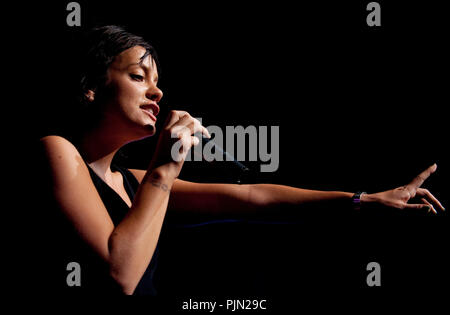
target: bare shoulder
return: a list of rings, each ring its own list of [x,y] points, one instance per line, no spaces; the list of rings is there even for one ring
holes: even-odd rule
[[[86,174],[88,171],[83,159],[75,146],[70,141],[63,137],[54,135],[50,135],[40,139],[40,142],[42,153],[46,162],[49,166],[54,175],[60,172],[64,173],[64,177],[68,179],[72,178],[81,172]],[[54,179],[58,179],[57,175]]]
[[[66,217],[73,225],[81,237],[102,257],[107,261],[109,253],[108,248],[108,240],[114,228],[114,225],[100,196],[92,180],[87,166],[76,147],[68,140],[59,136],[48,136],[40,139],[41,148],[43,153],[43,159],[46,165],[48,179],[51,186],[51,193],[57,205],[57,208],[64,213]]]
[[[78,152],[78,151],[72,143],[64,137],[56,135],[50,135],[42,138],[40,140],[41,145],[46,149],[51,149],[49,150],[55,149],[59,149],[72,151],[74,150]]]

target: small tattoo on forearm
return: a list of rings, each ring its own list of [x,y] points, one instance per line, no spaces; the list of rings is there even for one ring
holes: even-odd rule
[[[152,185],[161,189],[164,191],[170,191],[170,190],[167,185],[159,182],[155,180],[151,180],[150,182]]]

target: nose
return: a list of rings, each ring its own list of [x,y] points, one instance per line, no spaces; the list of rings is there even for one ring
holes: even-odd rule
[[[161,100],[163,96],[163,92],[155,85],[157,84],[153,84],[147,89],[146,93],[146,97],[151,100],[157,103]]]

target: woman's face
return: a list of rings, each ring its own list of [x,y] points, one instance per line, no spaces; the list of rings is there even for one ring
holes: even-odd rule
[[[141,57],[145,54],[146,50],[140,46],[135,46],[124,51],[117,56],[108,68],[103,102],[101,102],[104,106],[104,117],[108,123],[114,124],[113,128],[118,128],[123,125],[129,136],[139,138],[153,135],[155,132],[156,117],[159,111],[159,107],[157,103],[161,100],[163,93],[157,86],[158,78],[158,74],[157,67],[153,59],[150,55],[141,61]]]

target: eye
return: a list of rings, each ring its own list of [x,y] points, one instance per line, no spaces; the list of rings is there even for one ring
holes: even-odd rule
[[[134,80],[141,82],[144,80],[144,77],[140,75],[136,74],[130,74],[130,77]]]

